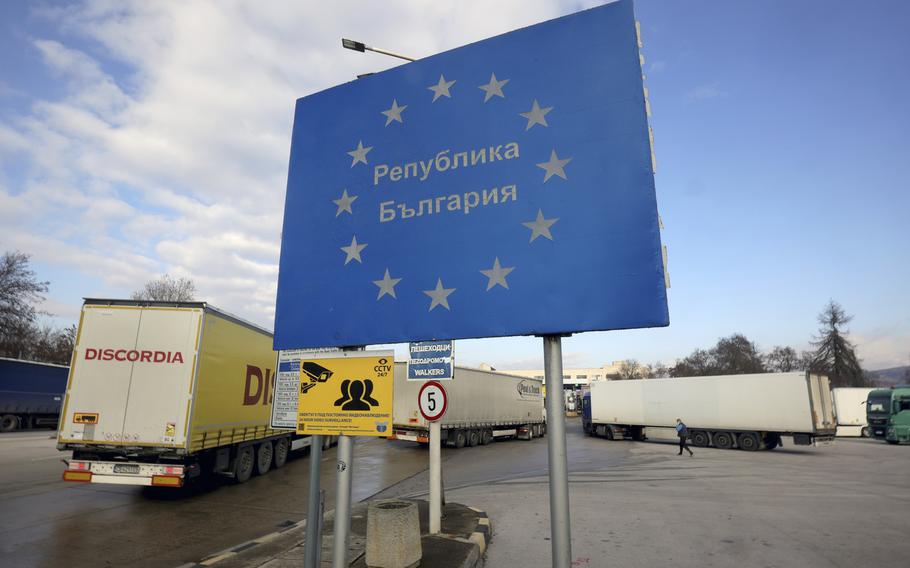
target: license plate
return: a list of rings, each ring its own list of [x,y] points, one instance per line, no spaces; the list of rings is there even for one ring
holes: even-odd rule
[[[140,470],[140,466],[135,464],[116,464],[113,469],[114,473],[138,474]]]

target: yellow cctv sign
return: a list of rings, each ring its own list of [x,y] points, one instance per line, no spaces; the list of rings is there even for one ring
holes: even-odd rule
[[[297,422],[297,433],[313,435],[384,436],[390,434],[392,422],[394,351],[356,351],[316,353],[310,358],[302,359],[300,363],[300,383]]]

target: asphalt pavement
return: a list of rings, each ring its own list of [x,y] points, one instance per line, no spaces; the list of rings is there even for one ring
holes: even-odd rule
[[[831,447],[797,447],[787,438],[785,447],[772,451],[751,452],[695,448],[695,457],[677,456],[675,445],[652,442],[610,441],[583,436],[578,418],[568,420],[568,447],[574,566],[798,566],[802,568],[895,565],[910,557],[905,518],[910,505],[910,446],[892,446],[871,440],[840,439]],[[213,553],[272,532],[305,517],[308,459],[305,455],[284,468],[243,485],[222,484],[189,494],[149,492],[139,488],[68,484],[58,480],[62,466],[47,433],[0,436],[0,558],[16,566],[173,566],[201,560]],[[550,566],[549,503],[547,473],[547,438],[526,441],[499,441],[488,446],[443,450],[443,474],[447,500],[484,509],[494,526],[485,566]],[[399,497],[425,499],[427,490],[427,451],[409,442],[369,439],[355,445],[354,500]],[[327,510],[333,507],[335,451],[328,451],[323,462],[323,486],[327,491]]]
[[[0,435],[0,558],[0,565],[22,567],[82,567],[115,566],[150,567],[175,566],[200,559],[212,552],[265,534],[289,522],[305,518],[309,475],[308,449],[285,466],[239,486],[224,478],[186,490],[62,482],[63,453],[56,450],[52,432],[47,430]],[[426,452],[417,446],[391,444],[381,439],[361,439],[355,446],[354,501],[361,500],[426,468]],[[329,508],[334,498],[335,448],[323,453],[322,476]]]

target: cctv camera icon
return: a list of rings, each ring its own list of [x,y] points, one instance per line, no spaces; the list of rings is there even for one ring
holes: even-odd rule
[[[324,383],[332,377],[333,373],[332,371],[314,362],[309,361],[303,363],[302,368],[303,373],[311,382],[301,385],[301,394],[305,394],[309,390],[316,386],[319,383]]]

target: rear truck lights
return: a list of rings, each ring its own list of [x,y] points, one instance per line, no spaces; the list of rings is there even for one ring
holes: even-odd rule
[[[68,461],[67,464],[67,469],[75,471],[90,471],[90,465],[92,465],[88,462],[78,461]]]
[[[171,487],[175,487],[180,488],[183,484],[183,477],[172,475],[153,475],[151,482],[152,486]]]
[[[168,475],[173,475],[182,476],[184,473],[184,466],[165,466],[164,469],[164,473]]]
[[[92,477],[92,473],[88,471],[68,470],[63,471],[63,481],[84,482],[91,482]]]

